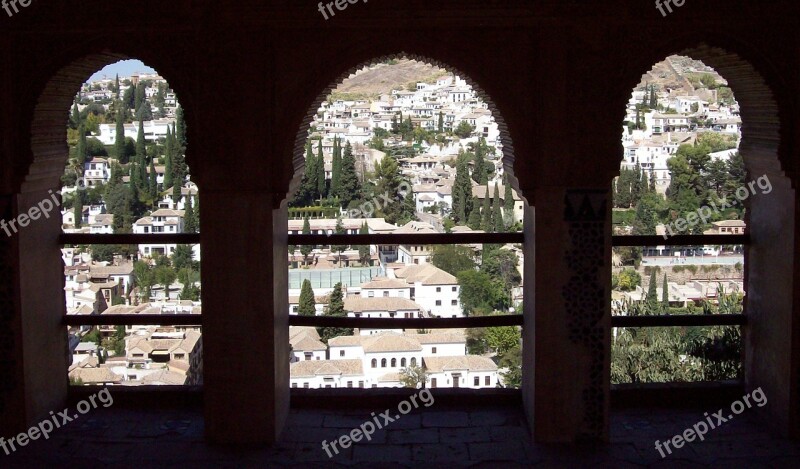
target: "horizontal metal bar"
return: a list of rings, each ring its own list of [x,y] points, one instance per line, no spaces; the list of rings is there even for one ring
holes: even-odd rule
[[[171,315],[167,314],[114,314],[104,315],[65,315],[63,321],[64,325],[71,326],[85,326],[106,325],[110,326],[123,325],[141,325],[174,326],[202,326],[202,316],[198,314],[175,314]]]
[[[430,233],[420,234],[367,234],[363,235],[343,234],[322,235],[316,234],[307,235],[289,234],[288,239],[288,245],[328,245],[332,244],[345,245],[395,245],[399,244],[416,245],[472,244],[493,244],[524,243],[524,234],[520,232],[515,233],[440,233],[434,234]]]
[[[80,245],[93,244],[97,245],[134,244],[200,244],[200,234],[194,233],[168,234],[65,234],[60,234],[60,244],[65,245]]]
[[[612,316],[611,321],[612,327],[665,327],[698,326],[735,325],[747,325],[747,317],[743,314],[704,314],[702,315],[668,315],[646,316]]]
[[[750,234],[743,234],[741,235],[681,235],[669,236],[665,238],[662,236],[612,236],[612,246],[618,247],[625,246],[685,246],[720,245],[745,245],[750,244]]]
[[[289,315],[289,324],[293,326],[331,327],[371,329],[436,329],[459,328],[475,328],[509,326],[522,326],[524,322],[523,315],[509,315],[481,316],[462,318],[363,318]]]

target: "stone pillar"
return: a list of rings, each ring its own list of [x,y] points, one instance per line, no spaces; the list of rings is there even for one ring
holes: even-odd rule
[[[525,196],[529,200],[535,200],[536,209],[528,209],[525,226],[526,238],[526,283],[530,292],[531,282],[535,278],[535,296],[525,301],[526,329],[524,339],[524,399],[526,414],[533,427],[534,439],[539,442],[571,442],[585,440],[603,441],[608,439],[610,334],[610,305],[608,300],[610,285],[610,216],[609,193],[607,189],[551,187],[535,189],[533,197]]]
[[[205,407],[205,424],[207,437],[215,443],[273,443],[279,436],[289,412],[289,355],[286,256],[287,217],[285,204],[279,202],[286,196],[251,190],[205,188],[201,189],[202,199],[201,227],[203,270],[203,319]]]
[[[793,391],[800,383],[791,376],[797,376],[797,365],[792,365],[792,357],[797,349],[797,338],[792,331],[798,329],[798,315],[795,301],[797,282],[792,259],[797,259],[797,197],[789,179],[778,172],[750,167],[748,181],[757,180],[766,175],[772,187],[770,193],[765,193],[756,185],[755,190],[756,194],[749,197],[748,218],[747,222],[751,237],[751,241],[745,261],[747,289],[745,300],[745,312],[748,317],[748,324],[744,329],[745,351],[745,377],[747,393],[760,387],[769,401],[766,406],[753,408],[774,429],[784,436],[790,434],[790,416],[796,415],[798,404],[796,397],[792,399]]]

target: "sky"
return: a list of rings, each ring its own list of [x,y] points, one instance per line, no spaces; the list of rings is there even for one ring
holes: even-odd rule
[[[102,79],[104,75],[108,78],[114,78],[118,73],[121,78],[125,77],[129,77],[135,72],[150,73],[154,73],[154,69],[147,66],[142,62],[138,60],[124,60],[122,61],[108,65],[101,70],[92,75],[88,81],[93,81]]]

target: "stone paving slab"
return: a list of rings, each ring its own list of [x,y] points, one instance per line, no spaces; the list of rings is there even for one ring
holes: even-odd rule
[[[665,468],[716,467],[745,468],[800,468],[800,443],[772,437],[766,428],[745,418],[731,421],[707,433],[705,441],[688,443],[663,459],[653,445],[656,439],[665,441],[702,419],[703,411],[635,410],[614,413],[610,425],[611,443],[592,445],[533,445],[522,410],[502,407],[477,410],[454,410],[418,409],[376,431],[368,442],[364,440],[329,456],[322,448],[322,441],[333,441],[371,420],[374,409],[347,409],[338,411],[292,410],[282,440],[273,447],[237,448],[209,445],[203,441],[204,424],[201,410],[135,412],[127,409],[100,409],[54,432],[49,440],[37,440],[8,457],[0,452],[0,466],[4,469],[51,467],[114,468],[241,468],[315,468],[377,467],[381,469],[427,467],[464,468],[528,467],[555,468],[631,468],[636,467]]]

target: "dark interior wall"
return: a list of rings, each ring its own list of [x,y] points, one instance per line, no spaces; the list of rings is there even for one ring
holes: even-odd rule
[[[13,209],[22,201],[17,194],[33,194],[57,185],[66,155],[63,130],[72,96],[92,72],[121,57],[138,57],[170,81],[187,113],[191,172],[204,193],[203,240],[229,240],[229,228],[255,210],[278,209],[301,162],[297,160],[298,132],[327,89],[355,68],[385,56],[405,52],[454,69],[479,86],[506,126],[508,158],[525,199],[535,205],[537,192],[553,204],[550,208],[537,205],[537,233],[542,242],[535,269],[537,281],[552,283],[554,289],[537,292],[537,309],[552,312],[566,309],[560,288],[571,273],[559,261],[570,249],[569,241],[547,235],[569,230],[560,224],[563,196],[570,188],[607,189],[621,158],[620,131],[625,105],[642,74],[667,55],[691,49],[695,59],[720,62],[743,108],[745,139],[753,150],[752,167],[768,167],[796,181],[799,165],[795,141],[800,70],[796,2],[737,2],[689,0],[664,18],[651,2],[471,1],[359,1],[326,21],[312,2],[194,1],[117,3],[94,1],[35,2],[10,18],[0,9],[0,193]],[[225,276],[203,293],[224,295],[239,287],[244,294],[231,301],[211,300],[209,305],[228,311],[250,310],[282,301],[255,279],[270,278],[276,251],[258,247],[258,238],[241,233],[241,244],[263,257],[257,268],[240,249],[204,245],[203,256],[211,266],[241,265],[240,276]],[[236,323],[209,317],[219,327],[203,331],[206,355],[252,353],[256,337],[237,345],[227,335],[251,329],[268,338],[265,348],[280,351],[281,327],[260,325],[258,315],[246,314]],[[20,348],[24,334],[19,327],[22,314],[32,314],[16,295],[1,302],[13,327],[0,329],[0,341]],[[271,395],[285,383],[273,376],[286,365],[264,351],[267,363],[256,378],[244,385]],[[565,329],[556,331],[549,354],[536,355],[537,376],[560,377],[558,367],[545,368],[568,342]],[[28,390],[19,386],[0,392],[6,408],[26,397],[47,395],[55,385],[44,382],[31,383]],[[784,353],[799,343],[797,298],[783,305],[783,321],[794,333],[781,339]],[[14,263],[17,281],[29,286],[18,245],[0,243],[0,257]],[[3,418],[29,420],[52,407],[44,397]],[[577,423],[550,414],[551,430],[569,439],[578,434]],[[275,219],[267,212],[238,228],[269,233]],[[235,375],[215,367],[213,357],[206,364],[206,387]],[[575,389],[559,402],[537,401],[536,408],[571,408],[581,393]],[[279,396],[263,408],[280,420],[289,401]],[[782,383],[787,372],[799,375],[796,356],[780,370]],[[38,279],[43,291],[61,291],[57,281]],[[223,432],[235,427],[233,420],[209,426]],[[241,201],[235,213],[223,213],[229,200]],[[234,384],[213,389],[220,397],[237,388]],[[540,397],[560,398],[543,385]],[[786,241],[797,257],[798,238]],[[602,286],[611,282],[601,274],[593,281]],[[796,388],[782,399],[797,402]],[[784,201],[797,193],[787,186]],[[6,371],[20,371],[21,359]],[[52,369],[39,372],[62,373],[51,361]],[[544,321],[543,328],[564,326]],[[772,338],[767,333],[755,347]]]

